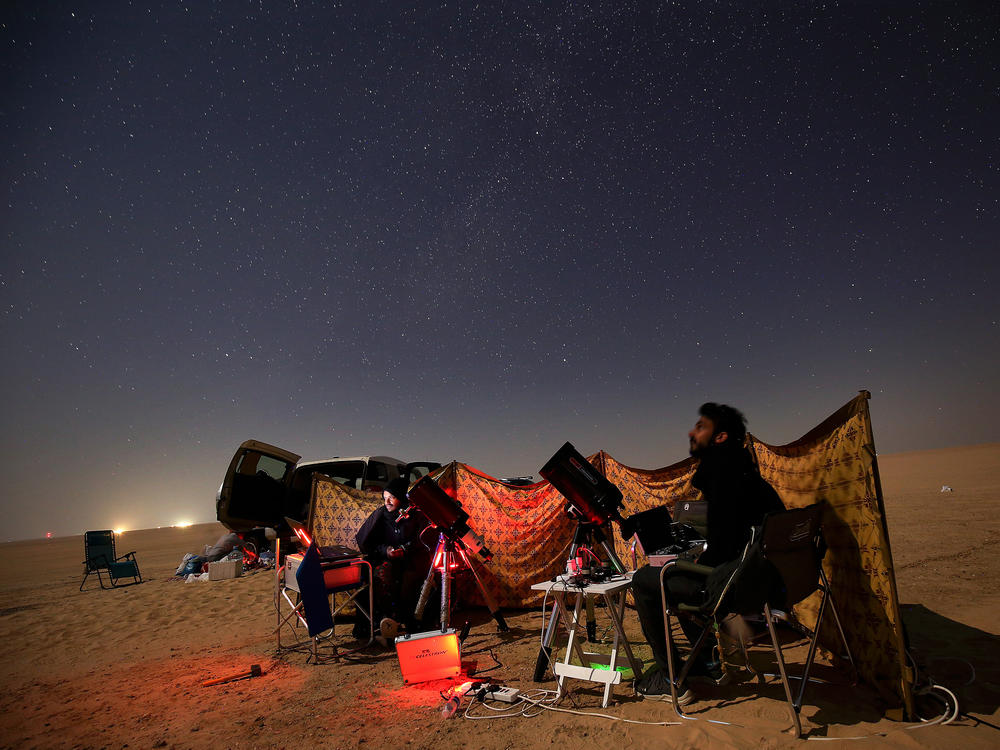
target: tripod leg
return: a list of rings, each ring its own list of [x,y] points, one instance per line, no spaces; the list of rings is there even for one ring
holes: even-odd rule
[[[550,663],[553,649],[552,644],[556,634],[560,619],[562,615],[562,609],[558,599],[555,599],[552,606],[552,610],[539,652],[536,661],[535,669],[532,678],[534,682],[542,682]]]
[[[470,557],[462,550],[461,555],[465,561],[467,566],[472,572],[474,578],[491,614],[497,623],[499,632],[509,632],[509,628],[500,612],[496,600],[484,585]]]
[[[451,574],[450,569],[451,559],[446,543],[442,557],[443,569],[441,575],[441,602],[440,617],[441,631],[444,632],[448,627],[450,612],[450,592]]]
[[[415,611],[415,617],[418,622],[422,620],[433,584],[435,570],[434,561],[437,557],[438,551],[436,550],[431,562],[427,575],[423,584]]]
[[[613,567],[614,567],[617,573],[622,574],[626,573],[626,568],[618,556],[614,548],[613,544],[608,542],[606,538],[604,538],[602,533],[600,543]]]

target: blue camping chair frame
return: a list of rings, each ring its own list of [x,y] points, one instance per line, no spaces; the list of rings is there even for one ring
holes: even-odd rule
[[[102,589],[133,585],[143,582],[134,550],[117,557],[115,549],[115,536],[113,530],[87,531],[84,536],[85,546],[84,576],[79,589],[81,592],[90,574],[96,573]],[[105,585],[104,578],[106,572],[109,585]],[[132,579],[122,584],[122,579]]]

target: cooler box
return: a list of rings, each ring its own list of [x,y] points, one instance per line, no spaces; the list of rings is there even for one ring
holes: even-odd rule
[[[395,643],[404,684],[410,684],[454,677],[460,673],[460,652],[457,633],[454,629],[449,629],[444,632],[437,630],[406,636],[397,637]]]
[[[226,560],[224,561],[209,562],[208,571],[210,581],[223,580],[242,576],[242,560]]]

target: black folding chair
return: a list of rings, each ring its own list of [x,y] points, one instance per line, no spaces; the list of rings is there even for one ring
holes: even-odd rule
[[[800,714],[804,694],[817,647],[819,633],[828,603],[847,658],[853,668],[854,664],[822,563],[826,548],[821,535],[822,502],[804,508],[788,510],[768,515],[759,533],[755,532],[738,565],[730,569],[714,568],[677,560],[663,566],[660,576],[667,646],[668,665],[673,703],[679,716],[685,717],[678,700],[677,688],[686,678],[699,651],[709,642],[711,633],[718,630],[722,617],[734,611],[739,615],[762,614],[770,639],[797,737],[802,737]],[[810,641],[801,678],[797,693],[794,697],[775,623],[783,617],[775,611],[785,612],[817,591],[821,592],[817,620],[812,630],[796,626]],[[706,583],[712,575],[712,596],[700,606],[668,604],[664,581],[671,570],[705,577]],[[671,617],[682,613],[701,622],[702,628],[683,664],[675,666]],[[748,642],[742,644],[748,670],[753,672],[747,652]]]

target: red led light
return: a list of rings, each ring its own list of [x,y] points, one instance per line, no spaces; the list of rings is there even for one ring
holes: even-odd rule
[[[443,573],[444,562],[443,564],[444,552],[443,546],[438,550],[433,562],[433,567]],[[457,559],[453,556],[449,565],[449,570],[456,570],[459,566]]]

